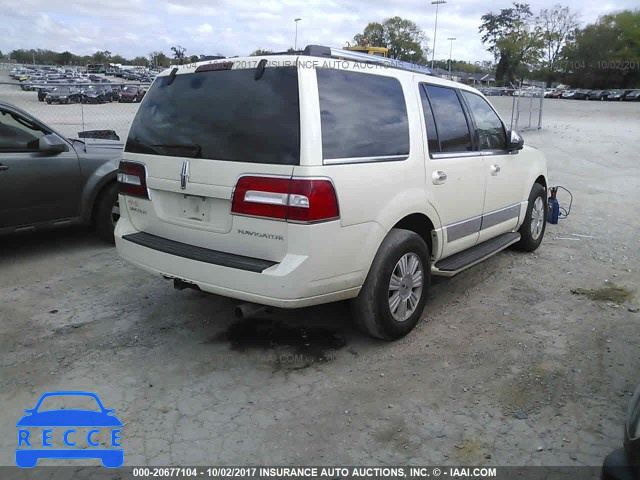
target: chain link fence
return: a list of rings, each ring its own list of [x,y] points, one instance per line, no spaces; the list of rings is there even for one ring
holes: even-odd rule
[[[542,121],[545,87],[545,82],[530,82],[523,83],[512,93],[513,99],[511,117],[511,129],[518,131],[534,128],[538,130],[542,128]]]
[[[125,140],[141,99],[149,87],[149,83],[121,81],[114,79],[109,82],[42,84],[16,81],[11,79],[7,70],[0,70],[0,102],[8,103],[25,111],[63,135],[69,137],[82,137],[81,132],[92,131],[100,138],[108,138]]]

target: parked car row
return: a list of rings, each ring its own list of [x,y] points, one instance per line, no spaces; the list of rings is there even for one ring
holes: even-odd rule
[[[116,73],[113,75],[122,78],[125,80],[134,81],[144,83],[150,83],[156,78],[156,73],[152,73],[148,71],[142,70],[144,71],[129,70],[120,73]]]
[[[50,104],[91,103],[101,103],[118,101],[131,103],[140,102],[145,95],[146,89],[139,85],[128,85],[118,82],[113,82],[104,76],[100,75],[78,73],[77,71],[66,71],[54,70],[46,68],[23,70],[17,70],[10,72],[13,78],[22,79],[20,83],[21,88],[26,91],[36,91],[38,100]]]
[[[127,85],[121,88],[113,85],[99,85],[90,85],[84,88],[80,88],[72,85],[65,85],[43,88],[38,91],[38,100],[44,101],[48,104],[92,103],[97,104],[116,101],[122,103],[136,103],[141,101],[145,94],[146,90],[139,86],[131,85]]]
[[[543,91],[540,87],[530,86],[524,86],[520,88],[508,87],[501,87],[493,86],[491,87],[483,87],[478,89],[486,96],[507,96],[530,97],[538,97],[542,96]]]
[[[486,87],[478,89],[486,96],[514,96],[515,88],[505,87],[497,87]]]
[[[640,101],[640,89],[622,89],[600,90],[576,89],[564,89],[550,88],[545,90],[544,98],[558,98],[580,100],[620,101]]]
[[[144,96],[146,89],[136,85],[124,85],[119,82],[113,82],[102,75],[88,74],[72,69],[66,69],[50,67],[15,69],[10,73],[11,77],[20,81],[21,90],[38,92],[38,100],[49,103],[72,103],[76,102],[93,103],[101,103],[114,101],[127,102],[139,102]],[[155,73],[144,71],[127,71],[123,74],[123,78],[140,82],[151,82],[155,77]]]

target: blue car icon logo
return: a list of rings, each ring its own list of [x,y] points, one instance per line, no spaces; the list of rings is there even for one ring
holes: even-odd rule
[[[25,410],[26,415],[17,422],[18,432],[18,446],[16,450],[15,460],[18,467],[25,468],[35,467],[39,459],[100,459],[104,467],[115,468],[122,466],[124,461],[123,450],[120,443],[122,422],[114,415],[114,410],[106,409],[95,393],[78,391],[62,391],[43,394],[34,408]],[[98,410],[70,409],[62,409],[46,410],[41,407],[44,401],[59,400],[55,397],[62,397],[73,400],[90,401],[95,400]],[[109,444],[112,448],[99,448],[101,444],[99,439],[105,439],[104,444]],[[62,442],[65,448],[54,448],[54,441]],[[89,429],[85,436],[79,429]]]

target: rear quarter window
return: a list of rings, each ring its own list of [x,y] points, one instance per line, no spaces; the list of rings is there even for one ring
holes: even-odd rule
[[[465,152],[473,150],[469,128],[463,108],[457,95],[455,90],[451,88],[432,85],[426,85],[426,91],[432,108],[440,144],[440,148],[441,152]]]
[[[407,157],[409,153],[409,131],[406,104],[401,84],[396,78],[334,69],[317,69],[322,134],[323,156],[326,163],[349,159],[356,161],[377,160],[399,160]]]

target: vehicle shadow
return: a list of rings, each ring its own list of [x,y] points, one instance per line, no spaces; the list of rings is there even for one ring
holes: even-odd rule
[[[90,253],[113,249],[113,246],[99,239],[90,227],[77,226],[56,230],[26,232],[0,237],[0,265],[28,260],[35,261],[53,255],[66,255],[72,253]]]

